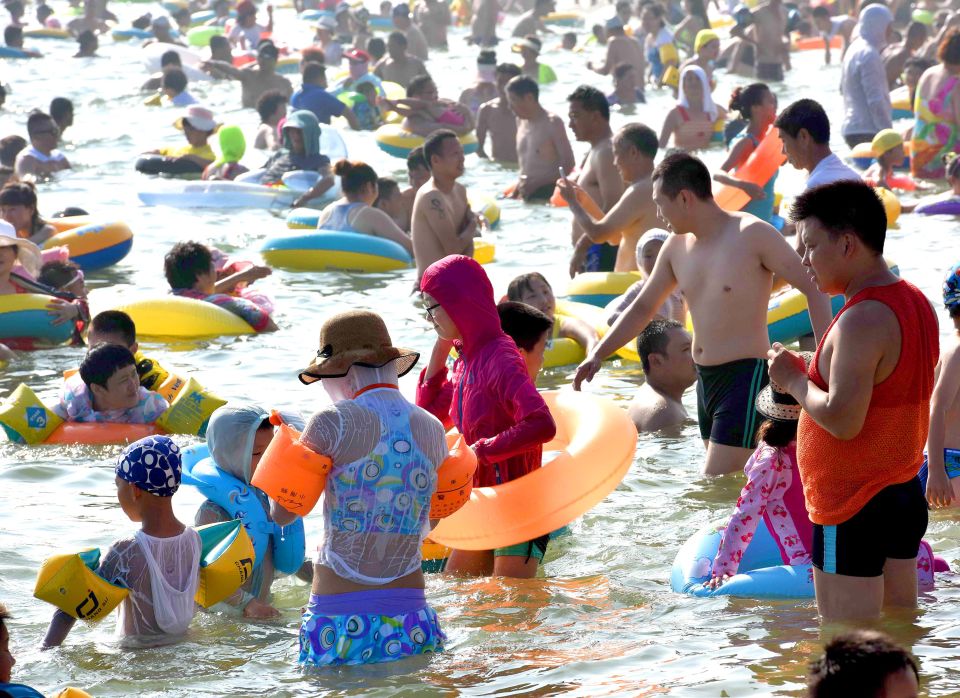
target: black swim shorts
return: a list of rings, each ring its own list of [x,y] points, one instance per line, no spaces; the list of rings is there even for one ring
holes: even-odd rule
[[[920,542],[927,528],[928,513],[926,500],[918,476],[907,482],[889,486],[880,491],[854,516],[841,524],[829,526],[814,525],[812,560],[817,569],[827,573],[858,577],[877,577],[882,575],[886,559],[911,559],[917,557]]]
[[[749,358],[712,366],[696,366],[698,378],[697,387],[698,420],[702,438],[722,445],[753,449],[756,445],[756,433],[762,419],[755,409],[756,395],[768,384],[767,361],[760,359]]]
[[[784,81],[784,73],[782,63],[758,63],[756,66],[756,76],[758,80],[775,81]]]

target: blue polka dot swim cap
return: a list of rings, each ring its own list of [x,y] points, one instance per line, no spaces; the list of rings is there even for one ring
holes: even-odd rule
[[[945,306],[949,309],[956,307],[960,302],[960,264],[954,264],[948,271],[943,282],[943,297]]]
[[[117,476],[156,496],[170,497],[177,491],[181,482],[181,462],[180,449],[174,441],[166,436],[149,436],[130,444],[119,457],[115,470]]]

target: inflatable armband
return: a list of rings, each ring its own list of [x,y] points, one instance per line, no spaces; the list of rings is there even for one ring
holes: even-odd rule
[[[167,398],[165,393],[160,391],[160,387],[167,381],[170,375],[158,361],[144,356],[139,350],[134,356],[137,370],[140,380],[141,386],[161,393],[170,403],[173,398]]]
[[[210,415],[218,408],[226,404],[226,401],[206,392],[194,378],[189,378],[183,385],[183,379],[172,375],[160,388],[161,395],[171,394],[176,396],[165,413],[156,421],[156,425],[169,433],[190,434],[204,436]]]
[[[675,88],[679,88],[679,71],[675,65],[668,65],[664,71],[662,79],[662,84]]]
[[[671,43],[665,43],[659,47],[659,54],[661,62],[666,66],[671,65],[679,65],[679,56],[675,44]]]
[[[62,419],[46,407],[26,384],[20,384],[0,408],[0,424],[10,440],[18,443],[35,444],[45,441],[55,429],[63,423]]]
[[[195,599],[199,605],[208,608],[229,597],[247,581],[254,568],[255,556],[253,545],[241,521],[237,519],[203,526],[196,529],[201,541],[201,554],[199,584]]]
[[[278,428],[264,453],[252,478],[250,484],[260,489],[285,509],[300,516],[308,514],[317,503],[324,489],[327,477],[332,467],[332,460],[327,456],[317,453],[300,441],[300,433],[289,425],[283,423],[278,412],[272,412],[271,421]]]
[[[45,561],[39,571],[34,591],[34,596],[55,606],[76,619],[97,622],[107,615],[129,595],[128,590],[110,583],[93,571],[99,566],[100,550],[93,548],[78,553],[57,555]]]
[[[437,485],[432,497],[430,515],[432,519],[445,518],[460,509],[469,499],[472,491],[474,475],[478,465],[477,457],[470,447],[463,443],[462,435],[452,434],[447,437],[450,454],[441,464],[437,472]]]

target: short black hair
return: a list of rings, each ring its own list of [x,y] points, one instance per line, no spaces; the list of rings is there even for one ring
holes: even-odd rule
[[[179,68],[171,68],[163,72],[161,80],[161,84],[163,88],[168,88],[174,91],[178,94],[183,92],[186,88],[188,84],[188,80],[184,71]]]
[[[515,341],[518,347],[528,352],[533,350],[535,346],[552,327],[554,323],[553,319],[537,309],[524,303],[509,300],[498,303],[497,308],[502,330]]]
[[[278,90],[269,90],[261,94],[257,102],[256,107],[261,120],[264,121],[274,113],[280,105],[288,102],[288,97]]]
[[[516,277],[509,282],[507,290],[507,299],[519,302],[521,297],[524,292],[530,290],[532,280],[538,280],[547,286],[552,292],[552,287],[544,275],[539,272],[527,272]]]
[[[614,137],[615,142],[623,141],[627,142],[633,146],[639,151],[651,159],[655,159],[658,151],[659,143],[657,134],[649,127],[641,123],[630,123],[623,127]]]
[[[257,56],[266,58],[279,59],[279,51],[276,45],[270,40],[261,40],[258,45],[257,50]]]
[[[172,290],[191,289],[196,282],[199,275],[209,272],[212,264],[212,255],[208,247],[193,241],[183,241],[175,244],[171,250],[165,255],[164,262],[165,276]]]
[[[643,329],[637,338],[637,349],[643,369],[646,373],[650,369],[649,358],[650,354],[665,354],[669,343],[669,331],[675,329],[683,329],[683,325],[674,320],[654,319]]]
[[[785,108],[776,119],[775,126],[793,138],[797,138],[801,129],[807,130],[814,142],[821,145],[829,143],[830,135],[830,124],[828,116],[821,105],[813,99],[806,98],[795,101]]]
[[[325,68],[325,64],[316,62],[309,62],[305,64],[302,75],[302,82],[310,84],[325,77],[326,73]]]
[[[507,75],[514,77],[522,75],[522,69],[517,65],[513,63],[508,63],[506,62],[498,64],[495,70],[495,74],[502,75]]]
[[[433,78],[427,74],[422,74],[414,77],[408,84],[406,90],[406,97],[413,97],[421,92],[421,91],[428,83],[433,82]]]
[[[68,284],[76,278],[78,273],[81,269],[77,263],[69,260],[53,260],[42,265],[37,280],[43,284],[57,290]]]
[[[875,631],[859,630],[839,635],[825,646],[823,656],[811,662],[808,677],[808,698],[847,698],[851,696],[875,697],[880,695],[886,681],[889,676],[905,670],[911,670],[919,682],[919,671],[916,663],[909,653],[883,634]]]
[[[439,154],[443,146],[443,142],[449,139],[458,139],[457,134],[450,130],[443,129],[435,131],[429,136],[426,139],[423,146],[423,155],[428,169],[432,171],[432,157]]]
[[[386,48],[384,40],[379,37],[372,37],[367,43],[367,52],[376,60],[383,57],[386,52]]]
[[[22,27],[14,25],[8,25],[4,30],[4,43],[8,45],[18,42],[23,36],[23,31]]]
[[[136,329],[135,324],[131,317],[125,312],[117,310],[108,310],[101,312],[94,317],[91,322],[90,330],[102,334],[117,334],[122,337],[125,345],[130,346],[136,343]]]
[[[826,7],[821,5],[821,6],[814,7],[811,13],[813,17],[822,18],[830,18],[830,12]]]
[[[27,127],[28,135],[32,136],[47,123],[53,121],[55,123],[51,116],[39,110],[34,110],[29,115],[27,121]]]
[[[0,165],[8,166],[12,167],[15,163],[16,158],[20,151],[26,148],[27,144],[27,140],[18,135],[11,135],[0,139]]]
[[[855,234],[867,248],[879,255],[883,253],[887,224],[886,212],[882,201],[874,188],[860,180],[844,180],[819,186],[806,190],[795,199],[790,211],[790,217],[793,223],[816,217],[833,240],[846,232]]]
[[[229,48],[229,40],[226,36],[222,35],[215,35],[210,37],[209,46],[210,50],[215,50],[217,46],[223,45],[225,48]],[[224,0],[218,0],[219,2]]]
[[[161,55],[160,62],[161,69],[162,68],[169,65],[182,66],[182,61],[178,52],[174,50],[170,50],[165,52]]]
[[[510,79],[505,88],[507,92],[509,92],[519,97],[527,95],[533,95],[535,99],[539,99],[539,87],[537,82],[531,77],[524,75],[520,75]]]
[[[135,360],[133,354],[124,346],[105,343],[100,343],[90,349],[81,362],[79,369],[80,377],[87,386],[98,385],[105,387],[108,380],[119,370],[128,366],[135,366]]]
[[[710,173],[701,160],[684,152],[675,151],[668,154],[655,169],[652,176],[652,181],[661,181],[661,191],[671,200],[675,199],[682,190],[689,190],[700,199],[712,199],[712,187]]]
[[[52,99],[49,107],[51,116],[56,120],[65,115],[74,111],[74,105],[70,99],[63,97],[56,97]]]
[[[398,182],[394,179],[390,177],[379,177],[377,181],[378,191],[378,197],[373,206],[377,206],[381,201],[389,199],[400,193],[400,188]]]
[[[424,154],[423,146],[417,146],[410,151],[406,160],[406,164],[408,172],[412,170],[420,168],[429,170],[429,166]]]
[[[587,85],[580,85],[567,98],[567,102],[579,102],[583,108],[588,111],[599,112],[605,121],[609,121],[610,115],[609,104],[605,95],[597,88]]]
[[[387,40],[388,44],[390,41],[399,42],[405,47],[409,46],[408,45],[408,40],[404,33],[397,31],[393,31],[388,34]]]

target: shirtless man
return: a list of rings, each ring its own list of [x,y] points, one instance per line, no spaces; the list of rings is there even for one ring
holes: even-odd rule
[[[294,91],[291,82],[284,76],[275,72],[279,54],[275,44],[265,41],[258,49],[256,65],[242,68],[238,68],[226,62],[212,60],[202,63],[200,67],[217,77],[222,77],[240,81],[242,88],[242,107],[247,108],[255,108],[261,95],[269,90],[277,90],[289,99]]]
[[[741,471],[754,448],[758,419],[753,402],[767,381],[766,358],[768,349],[767,308],[775,274],[806,294],[814,329],[820,338],[831,320],[829,299],[819,292],[801,264],[799,256],[773,227],[750,215],[723,211],[712,197],[710,173],[700,160],[686,153],[672,153],[663,160],[653,173],[653,197],[660,217],[674,233],[662,247],[652,273],[632,303],[583,362],[574,376],[575,390],[597,373],[603,357],[630,340],[644,327],[677,286],[689,305],[695,336],[693,356],[697,366],[699,427],[707,451],[703,474],[717,475]]]
[[[516,138],[517,134],[517,119],[508,102],[505,90],[510,81],[521,74],[520,66],[510,63],[502,63],[496,67],[496,83],[499,97],[481,105],[477,117],[476,133],[478,144],[478,156],[485,158],[489,158],[499,163],[513,164],[518,162]],[[491,143],[491,150],[489,156],[485,150],[486,137],[489,132]]]
[[[624,184],[614,163],[609,106],[606,98],[601,91],[593,87],[582,85],[568,96],[569,108],[569,125],[577,140],[589,143],[591,147],[581,164],[576,182],[598,205],[603,213],[607,213],[623,194]],[[614,268],[617,252],[616,248],[605,244],[594,245],[574,219],[572,227],[572,241],[574,252],[571,264],[571,275],[584,271],[608,271]]]
[[[606,55],[603,64],[598,66],[591,62],[587,62],[587,68],[603,75],[609,75],[619,64],[626,63],[632,65],[636,71],[641,89],[644,82],[644,77],[646,70],[646,62],[642,48],[639,42],[632,38],[626,36],[623,23],[619,16],[615,16],[606,22],[606,30],[608,37]]]
[[[474,0],[473,7],[473,19],[471,23],[471,32],[470,41],[482,47],[494,47],[499,39],[496,34],[497,22],[501,7],[498,0]]]
[[[408,54],[407,49],[408,42],[404,34],[398,31],[394,31],[389,34],[387,42],[387,55],[378,62],[374,70],[375,74],[383,80],[396,83],[406,88],[413,79],[419,75],[429,74],[422,60]]]
[[[821,6],[813,8],[811,15],[816,28],[825,42],[825,64],[831,64],[831,50],[830,43],[834,36],[840,36],[842,40],[841,61],[852,38],[853,31],[857,23],[855,19],[847,15],[831,16],[828,6]]]
[[[419,146],[411,150],[406,161],[408,180],[408,188],[400,193],[403,207],[403,222],[401,226],[405,231],[409,232],[411,228],[413,211],[416,195],[420,188],[430,180],[431,174],[424,157],[423,147]]]
[[[520,38],[530,35],[536,35],[540,33],[553,33],[546,26],[543,21],[543,17],[555,11],[555,5],[554,0],[536,0],[533,9],[523,14],[518,21],[512,33],[513,37]]]
[[[921,291],[892,273],[883,257],[887,223],[883,205],[874,190],[864,182],[842,181],[801,193],[791,210],[806,249],[803,261],[823,293],[843,294],[846,302],[826,335],[822,337],[809,371],[800,357],[777,343],[770,352],[770,378],[796,399],[803,410],[797,428],[797,459],[807,511],[813,524],[812,556],[816,601],[822,620],[875,620],[886,607],[917,608],[917,551],[928,522],[927,504],[917,473],[921,466],[939,348],[937,315]]]
[[[423,33],[429,47],[444,50],[448,49],[447,30],[452,24],[451,12],[447,3],[439,0],[421,0],[415,7],[414,17]]]
[[[14,168],[15,175],[21,179],[31,177],[39,179],[48,177],[57,172],[71,168],[71,165],[63,153],[57,149],[60,135],[60,131],[52,117],[36,110],[28,116],[27,127],[30,145],[18,154]]]
[[[479,230],[478,216],[473,213],[467,200],[466,188],[455,180],[464,174],[464,152],[456,134],[448,130],[441,130],[434,133],[426,139],[423,147],[424,157],[428,164],[432,177],[418,190],[414,204],[411,234],[417,271],[416,289],[424,272],[433,262],[453,254],[472,256],[474,248],[473,240]]]
[[[477,81],[462,91],[457,101],[468,108],[474,116],[478,114],[480,107],[485,103],[502,95],[497,87],[497,67],[495,50],[481,50],[477,59]]]
[[[786,39],[787,11],[782,0],[769,0],[769,2],[758,7],[752,12],[754,25],[751,29],[756,42],[756,79],[764,81],[782,81],[784,77],[784,69],[790,69],[789,44]]]
[[[696,367],[691,354],[692,338],[679,322],[671,320],[653,319],[637,338],[637,347],[646,380],[635,395],[628,408],[628,413],[639,432],[651,432],[679,426],[689,418],[682,402],[682,395],[697,379]]]
[[[563,120],[556,115],[545,110],[539,103],[539,88],[535,80],[524,74],[511,80],[505,89],[510,108],[517,117],[517,150],[520,168],[519,179],[512,193],[512,198],[521,198],[526,202],[546,202],[552,194],[557,178],[558,170],[571,171],[575,164],[575,158],[565,131]]]
[[[411,21],[410,14],[410,9],[406,1],[395,5],[392,11],[392,19],[394,28],[405,36],[410,54],[424,62],[428,61],[429,51],[426,39],[418,26]]]
[[[652,197],[653,186],[651,178],[658,147],[656,132],[644,125],[632,122],[620,130],[613,139],[614,163],[626,188],[621,197],[601,219],[595,219],[586,212],[578,200],[576,189],[566,178],[561,178],[558,183],[561,194],[567,202],[576,223],[593,243],[606,243],[619,246],[614,271],[621,272],[637,270],[636,248],[638,240],[646,231],[659,226],[656,207]]]

